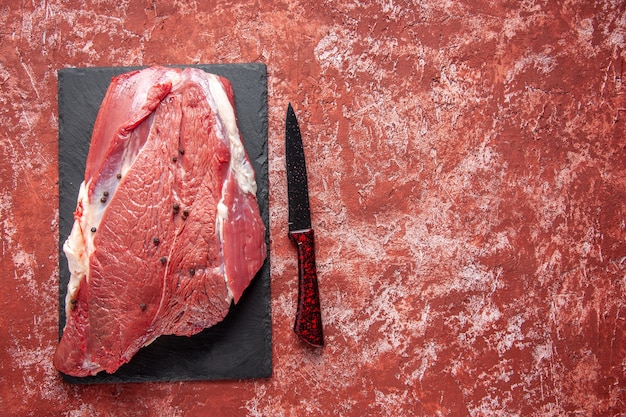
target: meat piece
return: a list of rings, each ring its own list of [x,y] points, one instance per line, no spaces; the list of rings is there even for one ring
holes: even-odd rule
[[[221,321],[227,315],[232,301],[236,303],[266,258],[265,229],[257,205],[255,174],[246,154],[237,128],[232,89],[228,80],[199,70],[153,67],[113,78],[95,122],[84,178],[79,192],[73,228],[64,246],[71,275],[66,298],[66,326],[54,356],[54,366],[63,373],[74,376],[94,375],[102,370],[111,373],[130,360],[137,351],[161,335],[170,334],[190,336]]]

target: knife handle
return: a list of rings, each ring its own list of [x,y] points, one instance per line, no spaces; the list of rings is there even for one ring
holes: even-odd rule
[[[298,298],[296,316],[294,327],[294,332],[303,340],[312,346],[317,347],[321,347],[324,345],[320,303],[315,261],[314,238],[313,228],[303,231],[289,232],[290,240],[296,244],[298,251],[298,267],[299,271],[298,288]]]

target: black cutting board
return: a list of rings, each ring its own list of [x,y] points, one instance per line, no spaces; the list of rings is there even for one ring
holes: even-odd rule
[[[226,77],[231,81],[234,90],[239,129],[250,160],[255,169],[258,188],[257,197],[262,218],[267,228],[268,257],[264,265],[243,295],[238,304],[233,306],[224,321],[192,337],[178,336],[162,336],[148,346],[143,348],[126,364],[113,374],[101,373],[95,376],[81,378],[62,375],[66,381],[74,383],[101,383],[262,378],[272,376],[269,243],[269,205],[267,143],[267,70],[264,64],[249,64],[198,65],[194,67]],[[61,248],[71,230],[79,187],[82,181],[93,127],[98,111],[112,77],[142,67],[113,67],[109,68],[67,68],[58,70],[59,145],[59,245],[60,256],[59,315],[59,338],[65,323],[64,305],[69,275],[67,260]]]

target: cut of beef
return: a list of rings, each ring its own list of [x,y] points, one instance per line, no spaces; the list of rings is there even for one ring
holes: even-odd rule
[[[236,303],[266,258],[265,229],[256,199],[255,174],[246,154],[237,127],[232,89],[228,80],[199,70],[153,67],[113,78],[95,122],[84,178],[79,192],[73,229],[64,246],[71,275],[66,298],[66,326],[54,356],[54,367],[66,374],[76,376],[94,375],[102,370],[111,373],[130,360],[137,351],[162,334],[192,335],[221,321],[228,312],[232,301]]]

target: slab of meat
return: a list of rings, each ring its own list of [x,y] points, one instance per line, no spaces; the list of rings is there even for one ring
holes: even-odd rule
[[[266,258],[265,229],[256,199],[255,174],[246,154],[237,128],[232,89],[227,79],[195,69],[153,67],[113,78],[96,119],[83,182],[80,187],[72,231],[64,245],[71,275],[66,298],[66,326],[54,356],[54,366],[63,373],[74,376],[94,375],[102,370],[111,373],[130,360],[137,351],[162,334],[192,335],[221,321],[228,312],[232,301],[236,303]]]

